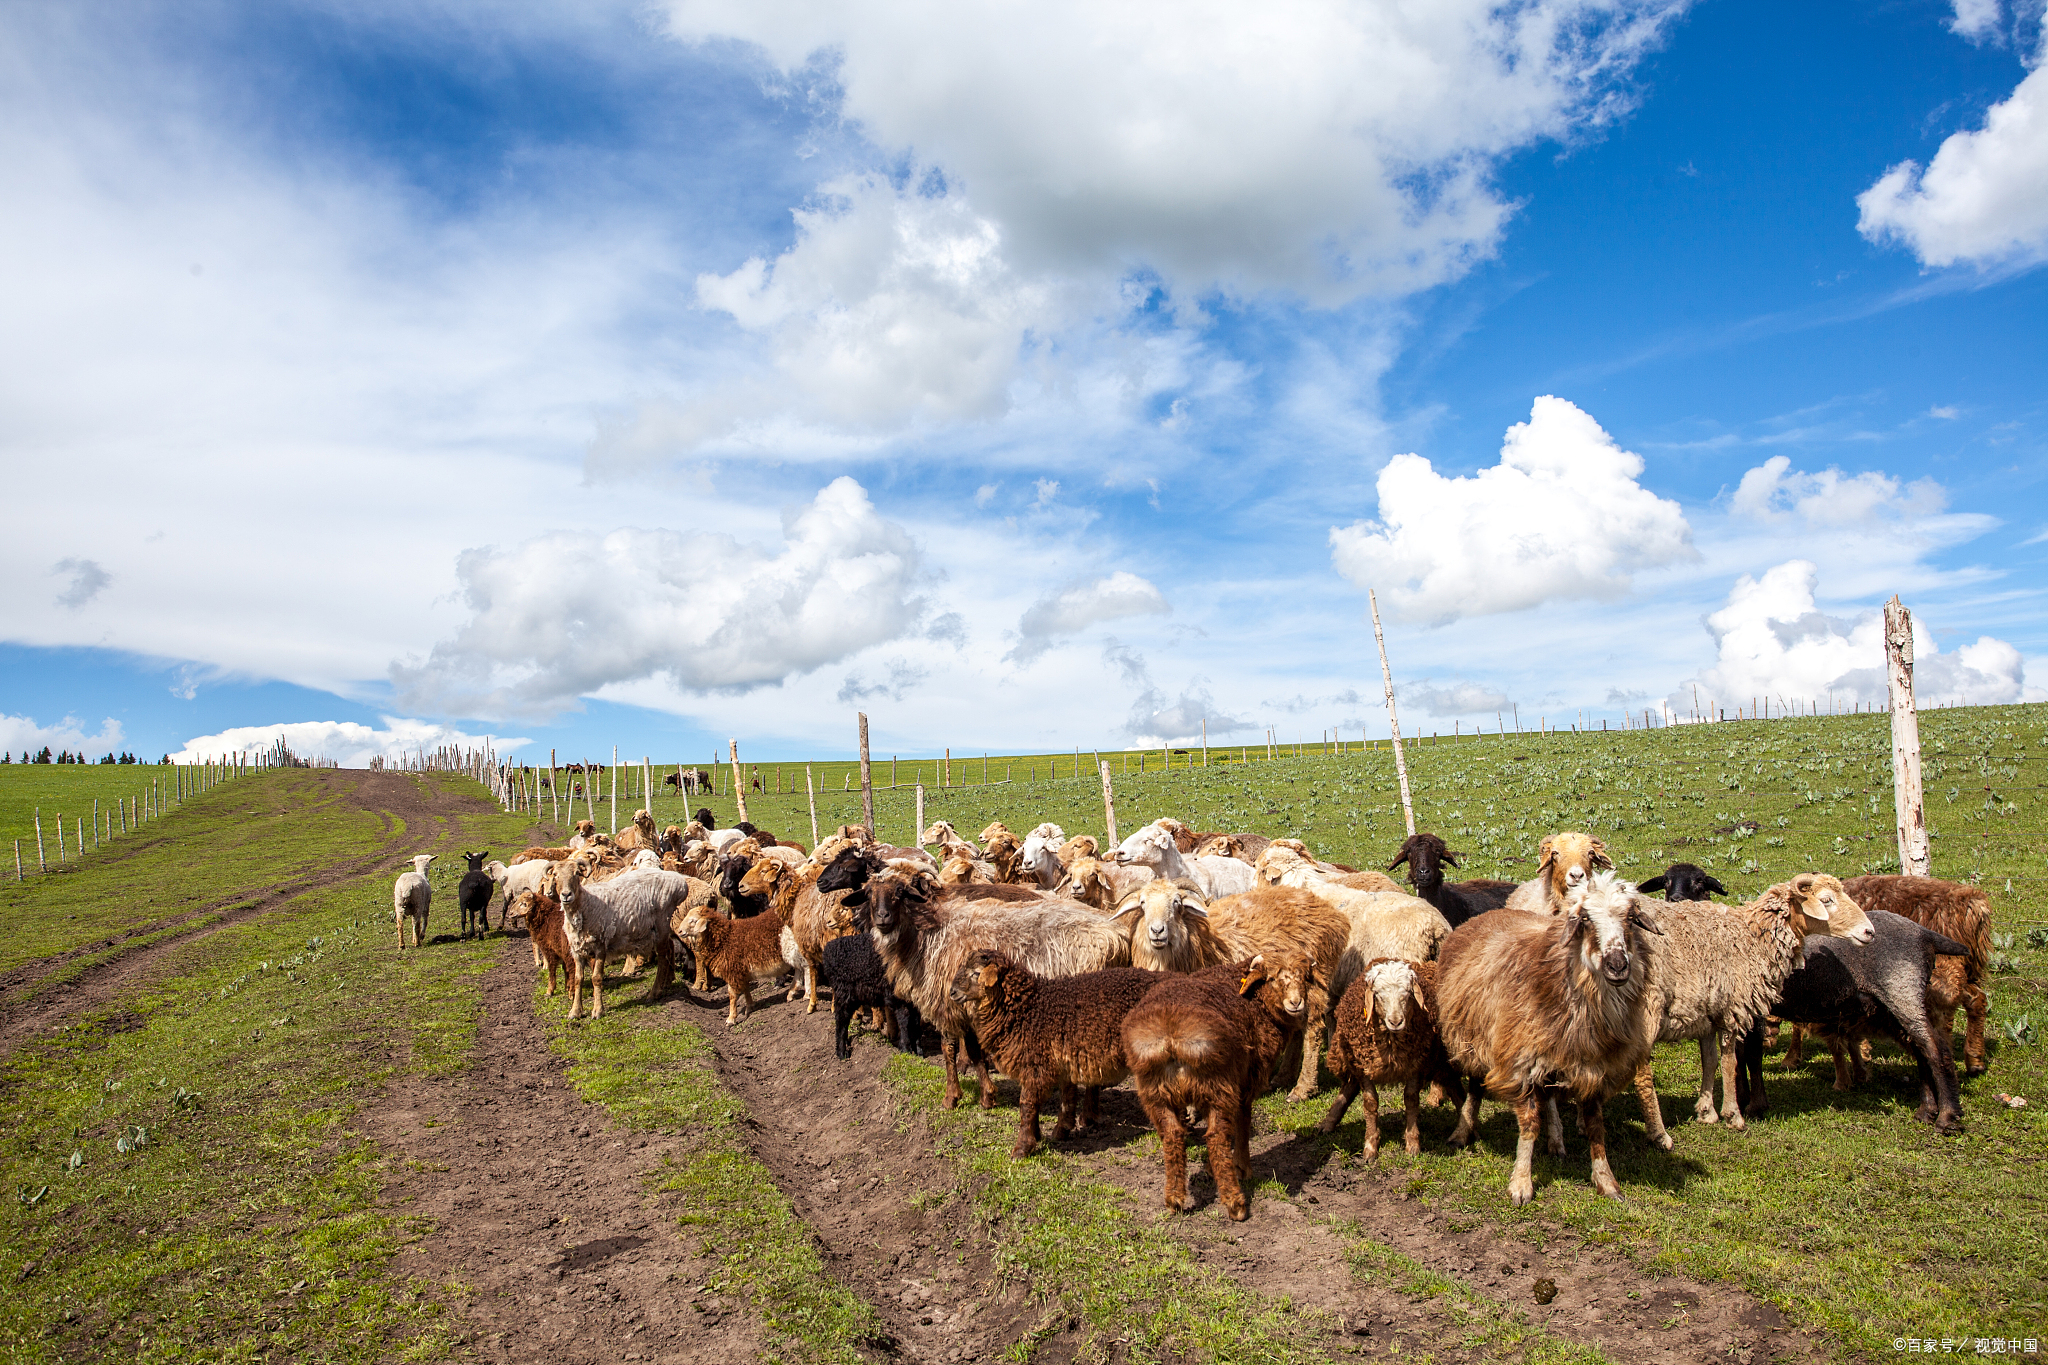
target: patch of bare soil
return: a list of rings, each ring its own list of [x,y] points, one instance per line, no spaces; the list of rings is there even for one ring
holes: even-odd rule
[[[488,1362],[737,1361],[751,1358],[759,1342],[759,1326],[745,1307],[703,1290],[713,1265],[695,1256],[645,1181],[670,1146],[661,1138],[614,1128],[600,1109],[577,1098],[532,1006],[533,968],[524,936],[505,940],[498,963],[484,979],[482,1016],[473,1062],[454,1077],[398,1080],[359,1119],[361,1131],[392,1157],[386,1204],[432,1225],[401,1259],[402,1269],[431,1283],[466,1285],[469,1325],[462,1333],[477,1357]],[[605,1020],[622,1024],[639,1011],[624,1011]]]
[[[1365,1235],[1566,1339],[1599,1346],[1634,1365],[1677,1365],[1711,1359],[1738,1363],[1832,1359],[1778,1310],[1732,1286],[1648,1273],[1622,1254],[1582,1243],[1555,1227],[1541,1247],[1460,1223],[1409,1192],[1405,1177],[1340,1151],[1324,1159],[1318,1148],[1281,1133],[1259,1134],[1252,1142],[1253,1183],[1273,1179],[1288,1191],[1287,1199],[1256,1192],[1249,1221],[1234,1224],[1217,1204],[1206,1171],[1190,1180],[1204,1206],[1191,1216],[1171,1214],[1160,1205],[1163,1175],[1159,1162],[1122,1149],[1144,1130],[1143,1112],[1127,1089],[1103,1095],[1104,1129],[1087,1144],[1102,1175],[1127,1189],[1161,1226],[1186,1240],[1204,1264],[1218,1266],[1247,1287],[1332,1316],[1337,1336],[1372,1349],[1427,1350],[1443,1361],[1485,1359],[1461,1346],[1445,1302],[1355,1276],[1345,1261],[1344,1240],[1330,1224],[1355,1223]],[[1548,1304],[1537,1301],[1541,1281],[1555,1288]],[[1400,1142],[1398,1113],[1390,1140]]]
[[[391,837],[380,851],[252,892],[245,891],[203,905],[183,915],[136,928],[85,947],[22,965],[0,976],[0,1060],[23,1041],[103,1009],[158,973],[167,954],[231,926],[272,914],[293,899],[394,864],[407,850],[430,848],[448,836],[455,813],[489,811],[488,801],[457,796],[401,773],[331,771],[316,774],[321,780],[343,785],[349,803],[379,815],[387,834],[396,829],[393,814],[406,822],[403,837]],[[218,915],[187,934],[172,933],[143,944],[136,941],[210,916]],[[82,960],[101,957],[67,980],[51,982],[49,978]]]

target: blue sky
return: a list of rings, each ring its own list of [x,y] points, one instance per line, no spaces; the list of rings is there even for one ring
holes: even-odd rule
[[[1410,729],[1688,709],[1693,695],[1834,705],[1875,696],[1874,607],[1901,592],[1923,626],[1921,690],[1936,703],[2048,699],[2043,438],[2048,322],[2048,86],[2038,3],[1684,4],[1637,0],[1276,6],[813,7],[678,0],[655,5],[14,5],[0,30],[0,443],[18,508],[0,617],[0,745],[206,751],[279,731],[346,760],[439,737],[497,735],[544,749],[705,757],[731,735],[760,759],[844,753],[863,708],[885,750],[1071,748],[1187,737],[1385,733],[1364,590],[1378,589]]]

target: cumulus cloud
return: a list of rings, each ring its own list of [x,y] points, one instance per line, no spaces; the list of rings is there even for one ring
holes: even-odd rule
[[[42,725],[31,717],[0,714],[0,751],[34,753],[47,746],[55,751],[67,751],[95,757],[108,752],[120,752],[126,742],[121,722],[111,717],[104,719],[96,735],[86,735],[82,722],[70,714],[49,725]]]
[[[1678,713],[1690,712],[1695,684],[1702,709],[1748,707],[1754,698],[1769,697],[1780,703],[1882,704],[1887,699],[1882,612],[1868,609],[1846,618],[1823,614],[1815,605],[1819,571],[1811,561],[1791,559],[1754,578],[1744,575],[1735,583],[1724,606],[1704,619],[1716,646],[1716,661],[1673,692],[1668,703]],[[1915,698],[1924,705],[1991,705],[2033,700],[2048,694],[2027,686],[2023,658],[2011,644],[1986,636],[1947,654],[1939,652],[1919,614],[1914,617]]]
[[[1211,740],[1251,726],[1249,721],[1219,713],[1209,688],[1197,680],[1173,699],[1157,686],[1148,686],[1134,699],[1123,731],[1138,745],[1183,744],[1200,740],[1205,730]]]
[[[465,551],[456,566],[472,617],[453,638],[436,645],[424,664],[392,666],[394,688],[409,708],[449,714],[547,716],[608,685],[664,676],[685,691],[743,691],[807,672],[911,631],[922,613],[919,552],[905,529],[881,517],[858,482],[841,476],[784,521],[785,545],[777,552],[721,534],[623,528],[596,540],[567,532],[541,536],[506,550],[490,547]]]
[[[1792,469],[1789,457],[1780,454],[1745,472],[1729,504],[1735,514],[1765,520],[1797,517],[1812,524],[1856,525],[1888,518],[1922,518],[1940,513],[1947,504],[1947,494],[1936,481],[1928,477],[1906,484],[1877,470],[1848,475],[1833,467],[1816,474]]]
[[[1952,0],[1954,16],[1950,24],[1951,31],[1974,42],[1981,42],[1996,36],[2002,15],[2000,0]]]
[[[1462,681],[1445,684],[1423,684],[1401,688],[1402,698],[1417,706],[1429,715],[1443,717],[1496,712],[1508,707],[1512,700],[1503,692],[1475,683]]]
[[[776,417],[864,428],[997,412],[1033,339],[1120,314],[1120,282],[1138,274],[1163,286],[1186,318],[1205,293],[1278,294],[1323,306],[1401,294],[1452,278],[1492,250],[1513,208],[1489,182],[1494,162],[1519,148],[1600,125],[1627,105],[1623,81],[1683,0],[1445,0],[1429,5],[1322,1],[1271,11],[1220,3],[1096,5],[1067,0],[1026,8],[885,3],[850,10],[795,0],[667,0],[668,29],[685,42],[737,39],[760,46],[789,87],[824,92],[888,173],[838,172],[797,215],[797,239],[779,257],[699,280],[699,298],[767,340],[773,381],[740,380],[703,395],[668,427],[670,440],[698,445]]]
[[[1345,689],[1339,692],[1313,697],[1300,693],[1289,699],[1262,702],[1266,709],[1292,715],[1334,707],[1355,707],[1364,704],[1375,703],[1379,700],[1363,698],[1356,689]]]
[[[87,605],[112,582],[112,575],[98,563],[90,559],[66,558],[54,565],[50,573],[67,577],[69,581],[55,599],[58,605],[75,610]]]
[[[1896,164],[1858,198],[1860,232],[1874,242],[1898,241],[1929,267],[1945,267],[1961,263],[1984,266],[2038,261],[2048,252],[2048,64],[2031,71],[2007,100],[1989,107],[1982,128],[1948,136],[1925,169],[1913,159]],[[1959,25],[1965,8],[1958,6]]]
[[[478,750],[490,744],[502,758],[531,741],[523,738],[476,735],[453,727],[409,718],[382,716],[382,728],[346,721],[307,721],[233,728],[189,740],[171,756],[176,762],[197,762],[223,755],[268,750],[280,737],[299,758],[328,760],[344,768],[365,768],[374,756],[393,760],[444,746]]]
[[[852,705],[877,697],[899,702],[914,688],[930,676],[929,671],[902,658],[892,658],[885,663],[886,677],[870,684],[859,671],[848,673],[836,695],[839,702]]]
[[[1073,636],[1099,623],[1142,615],[1170,613],[1171,608],[1157,587],[1142,577],[1123,570],[1110,575],[1074,583],[1043,596],[1022,614],[1017,630],[1020,641],[1004,658],[1022,664],[1030,664],[1061,638]]]
[[[1330,530],[1333,561],[1339,573],[1361,588],[1373,588],[1396,617],[1442,624],[1464,617],[1513,611],[1564,598],[1615,599],[1630,591],[1633,572],[1696,558],[1689,526],[1677,502],[1658,497],[1636,482],[1644,467],[1641,457],[1620,448],[1593,418],[1565,399],[1537,397],[1529,421],[1508,428],[1498,464],[1471,477],[1444,477],[1420,454],[1396,455],[1378,478],[1379,519]]]

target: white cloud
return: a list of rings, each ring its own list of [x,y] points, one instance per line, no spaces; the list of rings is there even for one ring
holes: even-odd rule
[[[112,582],[112,577],[100,564],[90,559],[72,557],[61,560],[52,567],[51,574],[69,577],[68,585],[56,596],[56,604],[75,611],[90,603]]]
[[[1400,688],[1401,698],[1413,704],[1429,715],[1445,717],[1497,712],[1508,707],[1512,702],[1506,693],[1471,682],[1457,682],[1448,684],[1419,684]]]
[[[1980,42],[1996,36],[2001,19],[2001,0],[1952,0],[1954,17],[1950,25],[1951,31],[1974,42]]]
[[[621,529],[597,539],[567,532],[541,536],[509,549],[477,548],[460,555],[457,571],[472,618],[421,665],[393,666],[396,692],[409,708],[460,715],[550,715],[601,688],[662,675],[688,691],[751,689],[812,670],[906,633],[921,615],[919,552],[907,532],[878,514],[858,482],[841,476],[786,519],[780,553],[740,543],[727,534]]]
[[[2036,261],[2048,252],[2048,64],[2031,72],[2006,101],[1990,106],[1982,128],[1948,136],[1925,169],[1912,159],[1893,166],[1858,198],[1860,232],[1872,241],[1898,240],[1926,265],[1935,268],[1965,263],[1985,266]]]
[[[1833,467],[1817,474],[1792,470],[1789,456],[1778,455],[1745,472],[1730,503],[1733,514],[1769,521],[1795,517],[1815,525],[1855,526],[1887,519],[1917,520],[1937,515],[1946,507],[1947,494],[1935,480],[1927,477],[1902,486],[1900,479],[1875,470],[1848,475]]]
[[[1695,683],[1703,710],[1749,708],[1757,698],[1827,705],[1882,704],[1887,698],[1882,612],[1867,609],[1847,618],[1827,615],[1816,609],[1817,569],[1809,560],[1791,560],[1771,568],[1760,577],[1742,576],[1731,590],[1724,606],[1704,619],[1717,648],[1716,661],[1670,694],[1669,705],[1680,713],[1690,712]],[[1950,653],[1939,653],[1921,614],[1914,616],[1915,696],[1920,705],[1988,705],[2034,700],[2048,694],[2026,685],[2024,662],[2017,648],[1987,635]]]
[[[1004,657],[1027,665],[1063,637],[1075,635],[1096,624],[1135,616],[1170,613],[1171,608],[1157,587],[1141,576],[1120,570],[1110,575],[1074,583],[1041,597],[1021,615],[1018,627],[1019,643]]]
[[[1695,558],[1689,527],[1678,503],[1658,497],[1636,482],[1644,467],[1640,457],[1622,449],[1590,416],[1563,398],[1537,397],[1529,421],[1508,428],[1498,464],[1471,477],[1446,478],[1419,454],[1397,455],[1378,476],[1379,519],[1329,531],[1337,571],[1361,588],[1373,588],[1397,617],[1443,623],[1470,616],[1513,611],[1564,598],[1615,599],[1629,592],[1633,572]]]
[[[1135,745],[1147,747],[1157,745],[1184,745],[1199,742],[1205,734],[1213,742],[1228,734],[1252,727],[1249,721],[1220,713],[1208,687],[1197,680],[1172,700],[1158,687],[1149,686],[1134,699],[1123,730]]]
[[[298,758],[327,760],[346,768],[365,768],[373,757],[396,759],[445,746],[467,749],[493,747],[503,760],[530,740],[473,734],[457,728],[414,719],[383,716],[383,729],[348,721],[308,721],[237,727],[191,739],[170,756],[177,762],[201,762],[227,755],[268,751],[280,737]]]
[[[0,714],[0,750],[12,754],[18,749],[26,753],[33,753],[46,746],[55,751],[83,753],[92,758],[121,750],[125,742],[123,726],[116,718],[105,718],[97,734],[87,735],[81,722],[76,717],[68,715],[49,725],[41,725],[31,717]]]

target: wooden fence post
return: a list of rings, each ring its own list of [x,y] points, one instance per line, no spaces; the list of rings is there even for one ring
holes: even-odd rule
[[[747,821],[746,785],[737,752],[736,737],[729,740],[730,746],[730,760],[734,791],[737,799],[737,821]]]
[[[859,757],[862,786],[863,817],[869,841],[878,841],[878,834],[875,827],[872,774],[870,760],[868,719],[865,713],[857,713],[859,720]]]
[[[1930,857],[1923,800],[1921,760],[1913,686],[1913,645],[1910,613],[1896,594],[1884,606],[1886,661],[1891,714],[1896,827],[1900,870],[1904,875],[1930,876]]]
[[[559,827],[560,821],[560,798],[557,774],[557,751],[551,747],[549,769],[549,791],[551,807],[551,821]]]
[[[815,796],[815,786],[810,765],[805,767],[812,839],[812,851],[815,852],[819,842],[819,832]]]
[[[925,828],[924,801],[924,787],[921,781],[915,784],[913,846],[922,847],[922,836]]]
[[[1107,832],[1108,844],[1103,852],[1107,853],[1119,846],[1111,776],[1108,763],[1104,761],[1099,764]]]
[[[1392,682],[1376,600],[1376,592],[1368,589],[1376,641],[1382,665],[1386,705],[1390,720],[1390,730],[1407,833],[1412,837],[1416,831],[1411,795],[1397,713],[1394,686]]]
[[[1209,764],[1209,750],[1206,726],[1206,717],[1204,716],[1201,723],[1202,741],[1202,765],[1205,769]]]
[[[38,808],[35,812],[34,817],[38,857],[39,873],[47,872],[47,868],[42,830]]]

